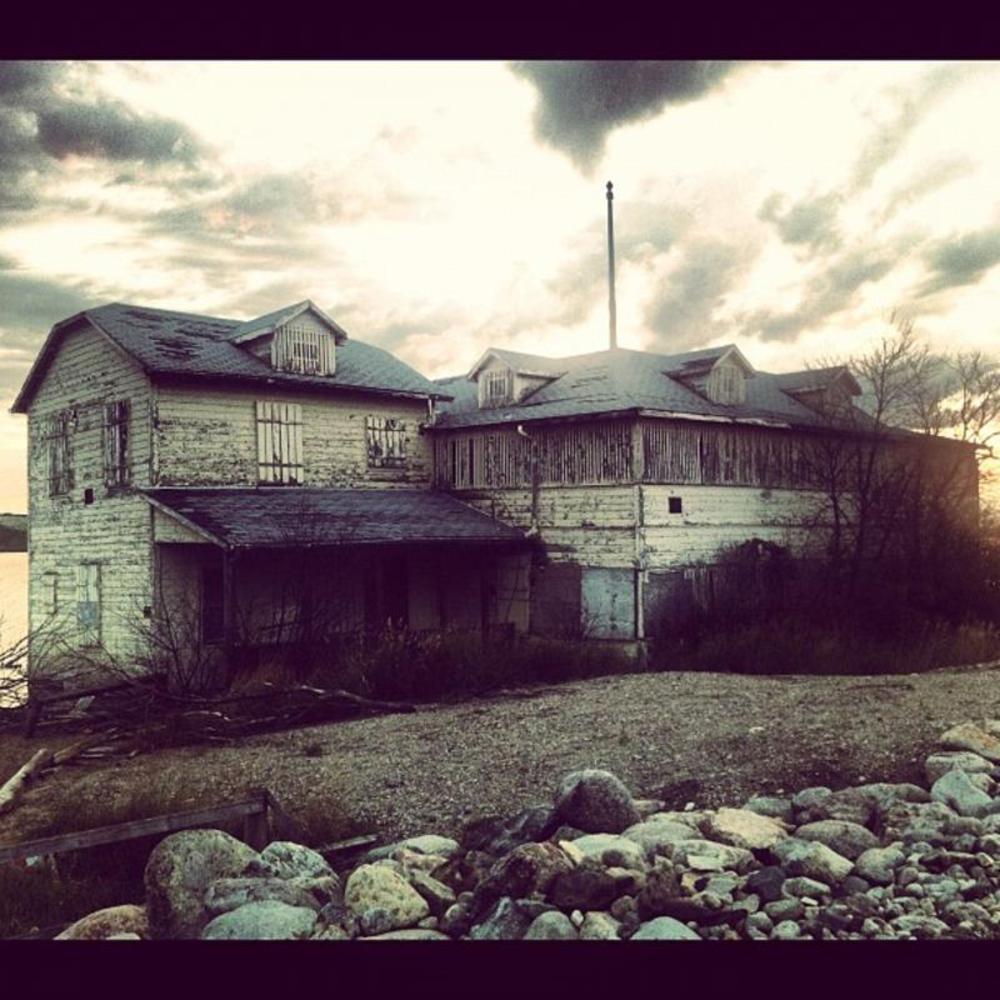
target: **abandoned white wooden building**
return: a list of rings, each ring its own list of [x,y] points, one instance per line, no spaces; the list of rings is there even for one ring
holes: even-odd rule
[[[559,360],[489,349],[465,376],[430,381],[385,351],[358,341],[308,301],[247,322],[117,304],[85,311],[54,326],[12,408],[29,416],[30,627],[48,623],[80,649],[102,649],[126,661],[158,622],[185,623],[176,640],[208,645],[279,643],[300,635],[379,628],[389,621],[413,629],[509,630],[544,635],[574,633],[635,642],[685,565],[711,559],[721,546],[756,536],[794,546],[821,499],[803,472],[803,440],[830,431],[830,409],[848,406],[860,389],[845,368],[774,375],[756,371],[734,345],[667,356],[618,348]]]

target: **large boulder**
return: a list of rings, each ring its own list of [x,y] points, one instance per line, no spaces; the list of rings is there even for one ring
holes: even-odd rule
[[[304,907],[319,911],[326,903],[308,889],[308,880],[295,880],[270,877],[241,877],[220,879],[213,882],[206,891],[204,898],[205,909],[213,917],[239,908],[252,902],[275,901],[296,907]]]
[[[790,837],[777,843],[773,850],[783,868],[792,876],[801,875],[816,879],[832,886],[840,883],[852,872],[853,862],[834,851],[822,843]]]
[[[538,893],[544,895],[557,877],[573,869],[574,863],[564,851],[553,843],[523,843],[493,865],[486,876],[474,889],[476,913],[482,913],[502,897],[520,898]]]
[[[599,833],[586,835],[570,842],[583,858],[595,859],[605,866],[617,866],[641,871],[646,868],[645,851],[631,839],[619,835]]]
[[[971,751],[994,762],[1000,762],[1000,736],[984,729],[971,722],[967,722],[948,729],[939,739],[939,744],[946,749]]]
[[[940,845],[946,843],[959,817],[949,806],[939,801],[921,803],[898,800],[879,812],[878,819],[878,831],[885,842],[901,841],[908,844],[924,841],[933,845]]]
[[[589,833],[619,833],[640,821],[640,815],[627,788],[619,778],[607,771],[594,769],[587,769],[571,773],[563,779],[556,798],[555,809],[559,821]]]
[[[252,902],[217,917],[207,924],[201,934],[202,940],[262,940],[267,939],[282,940],[306,938],[310,936],[317,922],[317,914],[312,908],[293,906],[274,900]]]
[[[317,878],[334,876],[333,870],[327,861],[315,851],[302,845],[285,841],[276,841],[271,843],[260,853],[259,857],[249,864],[245,873],[249,876],[273,877],[286,879],[299,878]]]
[[[126,904],[102,909],[89,914],[78,920],[56,936],[55,940],[103,940],[127,934],[134,935],[139,939],[147,939],[149,935],[149,926],[146,912],[144,907],[131,904]]]
[[[553,910],[539,915],[534,920],[524,935],[523,940],[577,940],[579,935],[577,930],[566,915],[557,910]]]
[[[639,846],[650,860],[659,855],[671,855],[675,844],[683,840],[691,839],[695,831],[688,825],[676,821],[650,819],[629,827],[621,835]]]
[[[905,862],[905,853],[897,847],[887,846],[868,849],[858,856],[855,862],[855,868],[856,874],[868,882],[878,886],[887,886],[893,884],[896,869]]]
[[[675,846],[673,857],[676,863],[697,871],[715,871],[732,870],[742,873],[748,871],[754,861],[754,855],[747,849],[696,838],[678,842]]]
[[[994,763],[979,754],[965,750],[953,750],[951,751],[939,751],[928,756],[925,761],[925,772],[928,783],[932,785],[951,770],[960,770],[971,774],[980,773],[990,774],[995,767]]]
[[[991,797],[983,788],[981,779],[992,780],[985,774],[970,774],[961,770],[951,770],[938,779],[931,788],[931,795],[934,801],[941,802],[948,806],[961,816],[979,817],[985,815],[991,803]]]
[[[259,855],[249,847],[223,831],[205,829],[180,831],[165,838],[151,852],[145,870],[146,906],[151,937],[191,939],[199,936],[209,917],[204,905],[205,893],[210,884],[221,878],[238,877]]]
[[[707,822],[707,834],[714,839],[733,846],[751,850],[770,848],[779,840],[787,836],[786,829],[776,820],[746,809],[720,808]]]
[[[860,856],[865,851],[879,846],[878,838],[867,828],[852,822],[837,820],[823,820],[801,826],[796,831],[795,836],[804,840],[815,841],[823,844],[844,857],[853,860]]]
[[[579,866],[558,875],[554,880],[548,893],[548,898],[558,907],[565,910],[604,910],[619,896],[626,893],[627,887],[617,876],[615,872],[594,861],[585,861]]]
[[[426,900],[409,883],[406,878],[387,864],[365,864],[356,869],[348,878],[344,891],[344,903],[372,932],[382,932],[410,927],[429,915],[430,909]],[[382,911],[377,921],[368,916],[372,911]],[[376,924],[380,931],[373,931]]]
[[[700,935],[676,919],[664,915],[642,924],[629,940],[701,940]]]

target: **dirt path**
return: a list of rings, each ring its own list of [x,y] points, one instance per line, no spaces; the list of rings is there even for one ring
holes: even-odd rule
[[[96,798],[104,802],[153,791],[172,807],[212,798],[222,802],[260,784],[272,788],[289,810],[315,828],[317,817],[328,819],[327,829],[365,829],[390,838],[424,832],[456,833],[472,817],[503,814],[549,799],[562,774],[583,766],[607,768],[622,777],[635,793],[713,806],[740,803],[751,794],[825,783],[835,787],[859,780],[913,780],[940,732],[954,722],[1000,716],[1000,664],[898,677],[749,677],[725,674],[651,674],[609,678],[521,690],[459,704],[429,707],[413,715],[383,716],[258,736],[232,747],[175,749],[94,767],[60,770],[30,791],[16,812],[0,820],[0,844],[35,833],[57,802],[61,811]],[[31,751],[26,741],[7,737],[4,756]],[[669,788],[689,778],[699,783],[698,790]]]

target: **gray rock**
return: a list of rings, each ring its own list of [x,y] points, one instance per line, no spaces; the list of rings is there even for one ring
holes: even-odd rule
[[[994,762],[1000,762],[1000,737],[983,729],[971,722],[967,722],[947,730],[939,739],[939,743],[943,748],[959,750],[967,750],[984,757]]]
[[[862,852],[855,861],[855,870],[859,876],[876,885],[889,885],[893,883],[895,870],[903,864],[905,857],[903,851],[893,847],[875,847]]]
[[[633,803],[640,817],[645,818],[663,810],[667,807],[662,799],[634,799]]]
[[[203,940],[229,940],[298,939],[309,937],[316,925],[317,915],[313,908],[292,906],[275,900],[263,900],[250,903],[216,917],[206,925],[201,935]]]
[[[810,897],[819,899],[830,894],[830,887],[824,883],[808,877],[799,876],[787,879],[783,884],[782,889],[784,895],[790,897]]]
[[[772,940],[794,940],[801,937],[801,930],[798,924],[792,920],[784,920],[775,925],[771,933]]]
[[[821,802],[832,794],[832,790],[825,786],[813,786],[801,790],[793,795],[791,802],[794,810],[798,811],[809,808]]]
[[[733,846],[750,850],[771,848],[776,842],[786,837],[788,833],[778,821],[749,810],[740,809],[721,808],[706,822],[706,833],[714,839]]]
[[[438,855],[449,858],[459,851],[459,844],[454,839],[433,834],[426,834],[409,838],[373,849],[365,855],[364,862],[369,863],[390,858],[401,849],[412,851],[416,853],[430,855]]]
[[[755,930],[765,935],[769,934],[774,925],[770,916],[765,911],[757,911],[747,916],[746,921],[746,927],[747,931]]]
[[[938,938],[948,931],[948,926],[938,918],[917,913],[904,915],[891,919],[890,924],[896,931],[911,935],[919,939],[931,939]]]
[[[995,834],[1000,835],[1000,812],[994,812],[988,814],[982,818],[981,834],[986,835]]]
[[[144,907],[131,904],[125,904],[101,909],[79,919],[56,936],[55,940],[99,940],[122,939],[128,934],[128,939],[149,939],[149,925]]]
[[[559,820],[589,833],[619,833],[640,822],[640,816],[624,783],[610,772],[594,769],[589,769],[569,773],[562,781],[555,801],[555,810]]]
[[[734,870],[740,872],[748,871],[754,862],[754,856],[749,850],[702,839],[692,839],[678,842],[674,847],[674,861],[696,871],[711,871]]]
[[[449,936],[437,930],[420,928],[410,928],[399,930],[391,931],[362,938],[359,940],[370,941],[390,940],[403,941],[427,941],[450,940]]]
[[[609,914],[599,911],[590,911],[584,914],[584,919],[579,929],[579,940],[619,940],[620,923]]]
[[[251,861],[258,857],[257,853],[234,837],[218,830],[186,830],[167,836],[152,851],[147,861],[144,876],[150,933],[153,938],[197,938],[210,917],[204,906],[204,897],[209,885],[218,879],[239,876]]]
[[[475,940],[519,940],[523,938],[535,918],[526,914],[510,897],[503,897],[495,905],[484,920],[472,927],[469,936]]]
[[[955,770],[961,770],[970,773],[983,773],[990,774],[995,766],[992,762],[978,754],[968,751],[942,751],[934,753],[927,757],[925,761],[925,773],[927,777],[928,784],[933,785],[937,780],[950,771]]]
[[[532,923],[524,935],[523,940],[577,940],[578,932],[571,920],[564,914],[556,910],[540,914]]]
[[[401,929],[412,926],[431,913],[428,903],[407,881],[403,876],[389,866],[370,864],[365,864],[354,870],[348,879],[344,892],[344,902],[352,912],[363,918],[370,910],[383,910],[388,916],[389,925],[385,930]]]
[[[742,808],[770,818],[776,819],[789,823],[793,821],[794,811],[791,800],[787,798],[774,796],[754,796],[745,802]]]
[[[859,893],[867,893],[871,887],[869,881],[856,874],[850,874],[843,882],[841,887],[844,893],[849,895]],[[857,870],[857,862],[855,868],[855,873]]]
[[[931,790],[933,800],[946,804],[961,816],[977,817],[984,814],[991,801],[989,794],[978,787],[972,775],[960,770],[951,770],[936,781]]]
[[[240,877],[214,880],[204,895],[204,907],[212,917],[237,909],[250,903],[270,900],[284,903],[289,906],[311,908],[318,912],[324,905],[301,881],[274,877]]]
[[[641,925],[632,936],[630,940],[701,940],[699,935],[678,920],[666,916],[656,918]]]
[[[333,870],[327,861],[315,851],[302,845],[286,841],[276,841],[267,845],[260,855],[249,863],[244,874],[248,876],[256,876],[282,878],[318,878],[335,876]]]
[[[799,826],[795,833],[796,838],[818,842],[824,844],[832,850],[846,858],[853,860],[860,856],[864,851],[879,846],[879,839],[864,826],[843,820],[823,820]]]
[[[840,884],[851,872],[854,866],[851,861],[819,842],[788,838],[777,843],[773,849],[783,867],[792,875],[803,875],[833,885]]]
[[[589,834],[571,841],[584,858],[594,859],[607,866],[617,866],[641,871],[646,868],[645,851],[630,838],[611,834]]]
[[[800,920],[804,915],[805,909],[801,900],[797,898],[784,898],[764,905],[763,910],[773,922],[778,923],[788,920]]]
[[[466,827],[462,840],[464,848],[481,850],[499,857],[526,843],[544,840],[553,830],[554,811],[551,805],[536,805],[523,810],[510,819],[481,820]]]
[[[618,897],[626,894],[619,881],[611,871],[595,862],[589,862],[555,876],[548,897],[560,909],[601,910],[607,907]]]
[[[423,898],[427,903],[433,916],[440,917],[456,900],[455,894],[450,887],[422,871],[411,871],[408,876],[409,883]]]
[[[778,866],[767,866],[751,873],[748,877],[746,883],[746,888],[757,894],[764,903],[772,902],[782,898],[782,887],[787,877],[786,871]]]
[[[932,844],[945,844],[948,839],[948,832],[959,818],[953,810],[942,802],[917,803],[899,800],[891,803],[879,813],[882,841],[901,841],[905,844],[912,844],[922,841]]]
[[[622,837],[632,841],[644,851],[647,858],[651,859],[659,855],[670,856],[673,852],[673,846],[681,840],[690,839],[693,835],[692,827],[678,822],[651,819],[629,827],[623,832]]]

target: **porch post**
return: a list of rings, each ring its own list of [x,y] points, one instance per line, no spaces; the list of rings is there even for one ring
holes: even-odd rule
[[[235,566],[236,554],[228,547],[222,551],[223,624],[224,649],[227,668],[231,672],[234,666],[236,630],[235,625]]]

